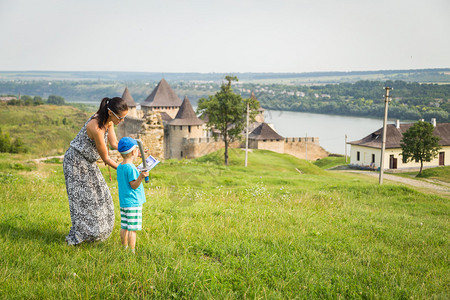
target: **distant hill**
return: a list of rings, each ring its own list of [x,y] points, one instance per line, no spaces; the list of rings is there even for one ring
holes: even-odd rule
[[[7,80],[76,80],[129,81],[158,81],[162,78],[171,81],[202,81],[221,82],[226,75],[232,74],[237,76],[241,82],[255,82],[262,81],[266,83],[271,83],[312,84],[312,83],[321,84],[331,83],[354,82],[361,80],[402,80],[410,82],[445,83],[450,83],[450,68],[440,68],[436,69],[393,70],[365,71],[335,72],[315,72],[293,73],[224,73],[174,73],[152,72],[117,72],[95,71],[0,71],[0,81]]]

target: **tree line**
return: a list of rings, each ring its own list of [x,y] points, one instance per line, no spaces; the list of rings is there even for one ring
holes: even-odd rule
[[[264,87],[246,84],[242,88],[248,92],[242,95],[247,96],[249,90],[257,90],[255,94],[263,107],[268,109],[318,113],[370,117],[384,117],[384,87],[388,86],[395,89],[391,92],[392,100],[389,107],[389,117],[405,120],[411,120],[436,118],[438,122],[450,122],[450,85],[410,83],[402,81],[359,81],[355,83],[347,83],[310,86],[289,86],[272,85]]]
[[[7,101],[7,105],[22,106],[36,106],[46,104],[61,105],[65,105],[66,103],[64,97],[55,95],[51,95],[47,98],[49,99],[44,99],[40,96],[35,96],[33,97],[28,95],[24,95],[19,98],[18,98]],[[8,95],[6,96],[11,96],[16,97],[15,95]]]

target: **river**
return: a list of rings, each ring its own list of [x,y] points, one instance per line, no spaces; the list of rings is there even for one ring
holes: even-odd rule
[[[366,136],[375,131],[383,126],[383,122],[382,118],[378,119],[344,116],[285,111],[265,110],[265,122],[274,125],[275,130],[283,137],[318,137],[321,145],[327,152],[338,154],[345,154],[345,135],[347,135],[347,141],[353,141],[361,139]],[[347,156],[350,152],[349,144],[347,147]],[[392,119],[387,124],[395,123]]]

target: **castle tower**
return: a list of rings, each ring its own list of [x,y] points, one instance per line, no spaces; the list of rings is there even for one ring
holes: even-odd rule
[[[184,147],[188,139],[200,138],[204,137],[204,122],[197,117],[188,98],[185,96],[184,100],[175,118],[167,123],[168,127],[166,133],[165,157],[170,158],[175,158],[180,159],[188,156]]]
[[[176,116],[179,109],[182,103],[180,99],[172,89],[169,85],[165,79],[162,79],[151,93],[146,99],[145,101],[141,103],[141,108],[146,116],[148,114],[151,112],[166,112],[172,119]]]
[[[129,109],[127,116],[137,118],[136,102],[134,100],[129,91],[127,87],[126,87],[122,95],[122,99],[126,102]]]

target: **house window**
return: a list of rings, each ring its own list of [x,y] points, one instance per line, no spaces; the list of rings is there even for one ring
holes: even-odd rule
[[[181,158],[183,158],[183,151],[181,151]]]
[[[188,131],[190,134],[191,130],[191,125],[188,125]]]
[[[360,161],[360,153],[358,150],[356,154],[357,154],[357,161]]]
[[[375,154],[372,154],[372,161],[370,162],[375,163]]]
[[[182,130],[182,126],[180,126],[180,130]]]

